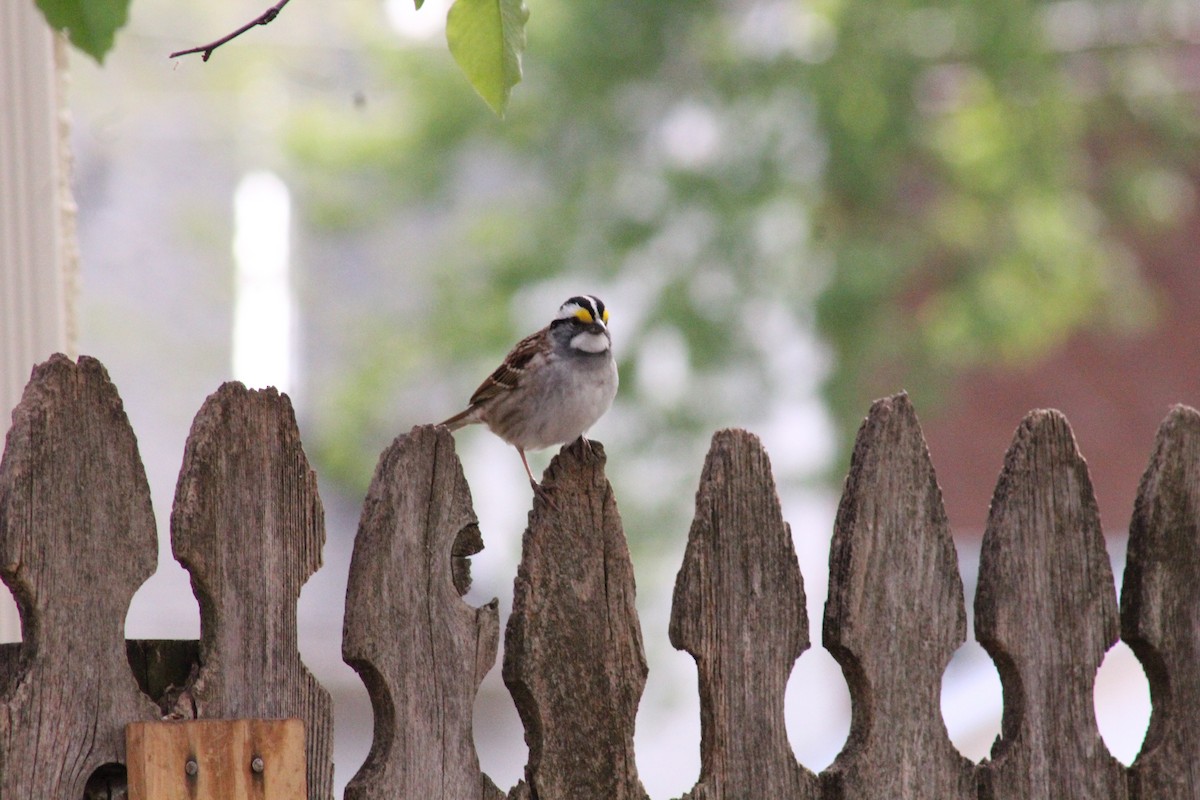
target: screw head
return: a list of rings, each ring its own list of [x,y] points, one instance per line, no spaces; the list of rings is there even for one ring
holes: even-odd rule
[[[193,758],[191,758],[186,761],[184,768],[185,772],[188,776],[196,776],[199,771],[199,767],[198,762]]]
[[[265,766],[264,759],[260,756],[255,756],[251,762],[251,768],[254,773],[263,773]]]

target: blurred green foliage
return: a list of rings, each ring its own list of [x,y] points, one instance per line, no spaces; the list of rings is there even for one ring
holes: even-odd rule
[[[51,27],[67,35],[72,45],[93,58],[98,63],[102,62],[114,43],[116,31],[126,24],[128,12],[129,0],[34,0]]]
[[[915,3],[851,1],[827,6],[836,44],[829,58],[808,72],[830,152],[818,214],[835,268],[818,305],[820,330],[835,349],[837,365],[826,387],[836,408],[860,407],[867,396],[888,390],[874,376],[894,379],[897,361],[910,371],[911,388],[939,390],[955,370],[984,363],[1027,360],[1044,354],[1080,328],[1145,323],[1152,309],[1130,246],[1121,239],[1140,223],[1114,200],[1122,176],[1117,168],[1131,157],[1146,160],[1138,167],[1182,172],[1193,165],[1172,142],[1171,127],[1193,117],[1184,97],[1166,91],[1146,106],[1121,83],[1129,60],[1157,48],[1165,67],[1171,58],[1168,32],[1153,23],[1171,7],[1150,2],[1141,20],[1148,42],[1066,41],[1069,25],[1087,29],[1120,8],[1114,3]]]
[[[457,0],[447,13],[446,32],[450,51],[477,92],[499,116],[503,117],[511,90],[521,79],[521,55],[525,47],[524,26],[528,18],[528,10],[522,0]],[[418,0],[417,8],[424,4]]]
[[[906,388],[928,409],[962,368],[1038,358],[1081,329],[1137,326],[1152,318],[1152,294],[1139,274],[1134,239],[1175,224],[1189,197],[1198,133],[1191,98],[1171,88],[1171,5],[1144,3],[1136,31],[1105,39],[1110,3],[868,0],[655,0],[580,0],[532,4],[524,79],[501,123],[480,109],[443,51],[410,43],[372,20],[362,23],[364,100],[356,111],[313,104],[297,110],[288,128],[301,212],[329,236],[358,243],[406,220],[403,235],[384,236],[398,276],[388,323],[367,325],[346,359],[355,377],[326,411],[340,423],[317,449],[346,483],[361,487],[372,465],[361,463],[362,443],[405,429],[396,409],[428,422],[451,413],[517,338],[546,323],[560,299],[586,289],[610,301],[622,364],[619,437],[649,465],[678,450],[681,433],[703,445],[711,428],[763,420],[802,387],[818,381],[845,442],[873,397]],[[662,502],[679,501],[669,475],[661,481]],[[821,342],[815,358],[797,343]],[[452,388],[419,391],[432,380]]]

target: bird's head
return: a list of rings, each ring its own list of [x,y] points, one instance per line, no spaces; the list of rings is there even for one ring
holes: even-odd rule
[[[552,330],[564,334],[572,349],[585,353],[596,354],[603,353],[611,349],[611,338],[607,326],[609,315],[604,303],[599,298],[589,295],[574,296],[563,303],[551,325]]]

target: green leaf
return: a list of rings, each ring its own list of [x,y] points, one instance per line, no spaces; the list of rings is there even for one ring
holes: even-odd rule
[[[129,0],[35,0],[50,26],[61,32],[67,33],[71,42],[75,47],[94,58],[98,63],[102,63],[105,56],[113,46],[115,34],[127,21]]]
[[[530,13],[522,0],[457,0],[448,13],[446,31],[450,52],[474,88],[499,117],[503,117],[512,87],[521,80],[521,57],[526,40],[524,27]]]

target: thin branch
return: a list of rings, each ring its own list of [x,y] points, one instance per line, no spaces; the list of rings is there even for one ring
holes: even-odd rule
[[[258,25],[266,25],[273,21],[290,0],[280,0],[276,4],[267,9],[263,14],[229,34],[208,44],[171,53],[169,57],[174,58],[184,55],[196,53],[202,53],[202,61],[208,61],[214,50]]]

